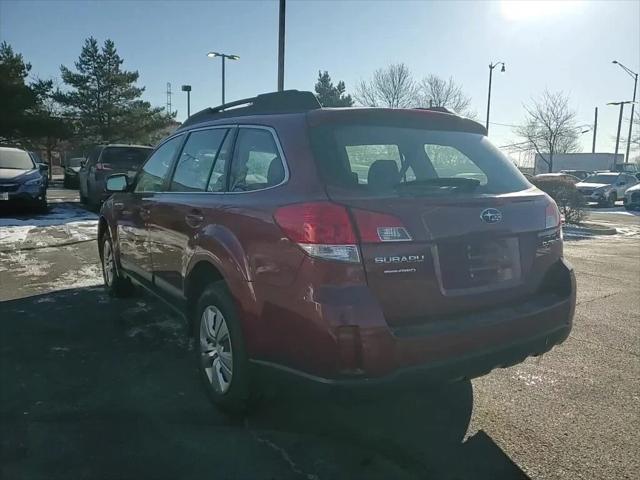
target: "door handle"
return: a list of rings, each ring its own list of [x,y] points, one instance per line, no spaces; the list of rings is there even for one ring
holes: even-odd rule
[[[194,209],[189,213],[185,215],[185,220],[186,224],[192,228],[198,228],[202,224],[204,220],[204,216],[200,210]]]

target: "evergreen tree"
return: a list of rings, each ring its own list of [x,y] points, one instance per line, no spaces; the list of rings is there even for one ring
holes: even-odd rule
[[[328,72],[329,71],[318,71],[318,79],[315,85],[315,92],[321,104],[326,107],[350,107],[354,103],[351,96],[345,93],[346,89],[343,81],[339,81],[337,85],[334,85]]]
[[[36,105],[36,95],[26,82],[31,67],[30,63],[25,63],[21,54],[16,54],[8,43],[4,42],[0,45],[0,112],[0,139],[7,141],[15,141],[22,138],[32,130],[31,119],[31,111]]]
[[[106,39],[101,49],[95,38],[90,37],[85,42],[78,60],[75,64],[75,71],[61,65],[61,75],[64,82],[69,88],[66,92],[58,91],[55,97],[74,118],[78,128],[78,133],[86,143],[111,142],[143,142],[155,131],[164,127],[172,121],[172,115],[166,113],[163,108],[153,107],[147,102],[140,99],[145,87],[135,86],[140,74],[136,71],[129,71],[122,69],[123,60],[117,52],[114,42]]]
[[[66,121],[62,118],[58,108],[52,97],[53,91],[53,81],[36,80],[30,83],[25,83],[31,69],[31,64],[25,62],[21,54],[16,54],[8,43],[4,42],[0,46],[0,98],[2,102],[0,106],[0,140],[21,145],[30,148],[39,148],[46,144],[45,148],[50,155],[51,150],[49,146],[69,136],[70,132]]]

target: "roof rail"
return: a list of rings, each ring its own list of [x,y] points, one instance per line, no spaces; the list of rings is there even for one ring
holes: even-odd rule
[[[439,106],[435,106],[433,107],[419,107],[416,109],[420,110],[424,110],[437,112],[444,113],[452,114],[456,115],[454,114],[456,113],[444,107]]]
[[[290,90],[286,90],[281,92],[275,92],[262,94],[249,98],[227,103],[216,107],[211,107],[196,113],[183,122],[181,127],[187,126],[209,120],[214,120],[218,118],[253,115],[258,114],[281,113],[291,113],[312,110],[322,108],[316,97],[313,93],[306,91]]]

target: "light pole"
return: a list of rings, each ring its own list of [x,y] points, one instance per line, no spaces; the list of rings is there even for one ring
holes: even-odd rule
[[[187,92],[187,118],[191,117],[190,116],[190,93],[192,89],[191,85],[182,85],[181,90],[185,92]]]
[[[500,72],[505,72],[505,64],[506,63],[502,62],[489,63],[489,75],[488,98],[487,104],[486,125],[487,134],[488,134],[489,126],[490,109],[491,95],[492,79],[492,75],[493,69],[497,67],[498,65],[502,65]]]
[[[614,162],[617,163],[617,156],[619,148],[619,144],[621,128],[623,113],[623,109],[625,104],[632,104],[636,103],[632,101],[624,101],[620,102],[611,102],[606,105],[619,105],[620,107],[619,117],[617,130],[616,141],[615,151]]]
[[[235,60],[239,60],[240,57],[237,55],[220,53],[218,52],[208,52],[207,56],[210,58],[221,57],[222,61],[222,104],[226,103],[225,102],[225,59]]]
[[[631,113],[629,124],[629,129],[627,141],[625,161],[629,162],[630,147],[632,132],[634,113],[634,108],[636,99],[636,95],[638,79],[638,73],[634,72],[633,71],[616,60],[613,60],[612,63],[619,66],[628,74],[634,79],[634,86]]]

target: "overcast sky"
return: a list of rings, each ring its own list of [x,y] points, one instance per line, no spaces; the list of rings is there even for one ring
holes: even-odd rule
[[[394,62],[405,62],[417,78],[433,73],[445,77],[452,76],[472,98],[472,104],[480,119],[485,117],[489,65],[490,61],[505,61],[507,72],[494,74],[491,121],[503,125],[491,125],[490,137],[499,146],[515,141],[511,126],[524,120],[523,104],[546,89],[567,92],[582,124],[592,124],[594,107],[600,107],[597,151],[613,151],[618,115],[617,107],[605,106],[607,102],[631,99],[634,81],[610,61],[617,59],[636,72],[640,69],[640,1],[572,2],[531,1],[514,2],[350,1],[288,1],[287,11],[285,88],[312,90],[319,69],[328,70],[334,80],[344,80],[350,92],[360,79],[368,78],[375,69]],[[186,116],[186,101],[179,85],[192,84],[192,111],[220,103],[220,60],[206,58],[209,49],[240,55],[241,60],[227,63],[227,101],[276,90],[278,2],[270,0],[249,2],[183,1],[26,1],[0,0],[0,39],[7,41],[33,65],[32,75],[43,78],[58,77],[60,64],[71,66],[78,56],[84,39],[92,34],[100,41],[113,38],[127,68],[140,71],[140,84],[146,86],[145,98],[157,106],[166,104],[166,82],[173,84],[173,106],[180,121]],[[581,136],[584,150],[591,150],[591,132]]]

